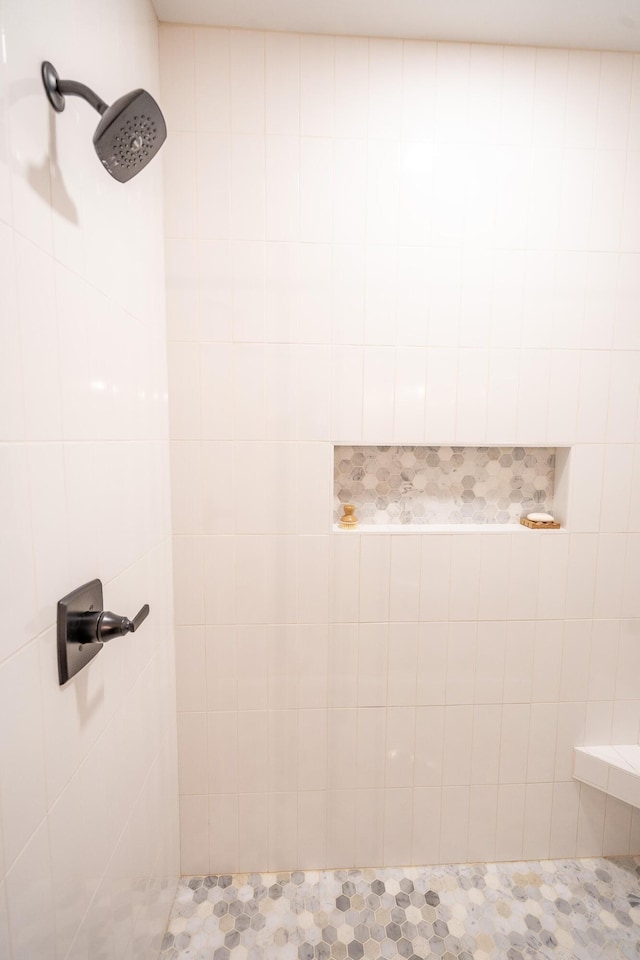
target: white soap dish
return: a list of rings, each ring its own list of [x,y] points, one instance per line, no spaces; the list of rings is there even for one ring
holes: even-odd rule
[[[547,513],[538,512],[538,513],[535,512],[519,519],[521,524],[532,529],[560,529],[560,524],[554,520],[553,516]]]

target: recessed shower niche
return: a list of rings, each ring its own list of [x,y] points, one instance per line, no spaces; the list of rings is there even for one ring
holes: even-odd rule
[[[569,447],[483,446],[397,446],[334,446],[334,523],[338,523],[345,503],[355,504],[359,528],[461,526],[520,528],[520,518],[534,511],[552,513],[563,520],[565,478]]]

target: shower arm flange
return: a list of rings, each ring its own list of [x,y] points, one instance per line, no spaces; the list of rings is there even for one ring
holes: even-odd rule
[[[77,96],[85,100],[102,116],[109,106],[93,90],[84,84],[73,80],[61,80],[56,70],[50,62],[46,61],[42,65],[42,77],[48,99],[56,112],[62,112],[65,108],[65,96]]]

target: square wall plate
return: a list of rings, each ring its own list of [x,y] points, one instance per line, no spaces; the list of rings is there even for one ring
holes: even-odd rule
[[[87,620],[96,620],[103,608],[103,597],[102,582],[97,578],[74,590],[58,602],[57,615],[57,632],[59,683],[63,685],[88,664],[102,649],[103,643],[98,641],[81,644],[79,638],[87,635]]]

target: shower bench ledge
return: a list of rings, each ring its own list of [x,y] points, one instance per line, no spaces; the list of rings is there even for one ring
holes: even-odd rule
[[[615,745],[586,746],[574,748],[574,779],[583,782],[635,807],[640,807],[640,744],[621,744]]]

